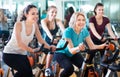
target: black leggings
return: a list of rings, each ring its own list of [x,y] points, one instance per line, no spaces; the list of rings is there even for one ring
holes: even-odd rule
[[[17,70],[17,71],[14,76],[15,77],[33,77],[32,70],[31,66],[30,65],[29,61],[27,57],[27,55],[11,54],[4,53],[3,56],[3,61],[9,66],[13,69]]]
[[[75,71],[74,70],[73,64],[79,68],[81,68],[83,61],[84,60],[81,54],[75,54],[75,55],[71,57],[67,57],[65,54],[59,53],[55,53],[54,57],[57,61],[59,63],[60,67],[62,67],[64,70],[61,72],[60,77],[69,77],[71,75],[73,75],[71,74]]]

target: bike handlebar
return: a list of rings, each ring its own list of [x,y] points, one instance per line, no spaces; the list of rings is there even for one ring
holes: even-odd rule
[[[105,42],[106,41],[111,41],[114,40],[112,41],[119,40],[120,40],[120,38],[106,38]]]
[[[44,48],[44,44],[42,44],[42,46],[38,49],[40,50],[36,50],[35,53],[37,53],[41,52],[41,51],[45,53],[52,52],[52,51],[51,47],[50,49],[46,48]],[[59,48],[56,48],[56,51],[65,49],[67,47],[68,43],[68,41],[66,41],[63,47]]]

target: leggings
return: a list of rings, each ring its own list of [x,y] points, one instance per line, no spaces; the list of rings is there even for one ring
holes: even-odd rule
[[[74,56],[70,57],[69,57],[62,53],[55,53],[54,57],[59,64],[61,68],[62,67],[64,70],[61,72],[60,77],[70,77],[70,74],[71,76],[74,71],[74,69],[73,64],[79,68],[81,68],[83,61],[84,60],[81,54],[75,54]]]
[[[29,61],[27,57],[27,55],[13,54],[11,54],[3,53],[3,61],[9,66],[13,69],[15,69],[17,71],[14,76],[15,77],[33,77],[32,70],[32,69],[30,65]]]

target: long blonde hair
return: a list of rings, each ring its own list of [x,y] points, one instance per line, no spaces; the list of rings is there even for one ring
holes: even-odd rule
[[[77,18],[79,15],[83,16],[85,19],[85,17],[84,13],[80,12],[77,12],[73,13],[70,19],[69,26],[69,27],[73,28],[75,26]]]
[[[0,23],[6,24],[5,23],[7,22],[7,18],[4,14],[3,9],[0,9]]]

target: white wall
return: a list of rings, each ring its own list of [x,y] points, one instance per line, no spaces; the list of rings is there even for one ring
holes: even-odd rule
[[[63,17],[62,19],[63,14],[63,10],[62,3],[63,0],[55,0],[55,3],[57,7],[58,12],[57,13],[57,18],[61,19],[62,21]]]

